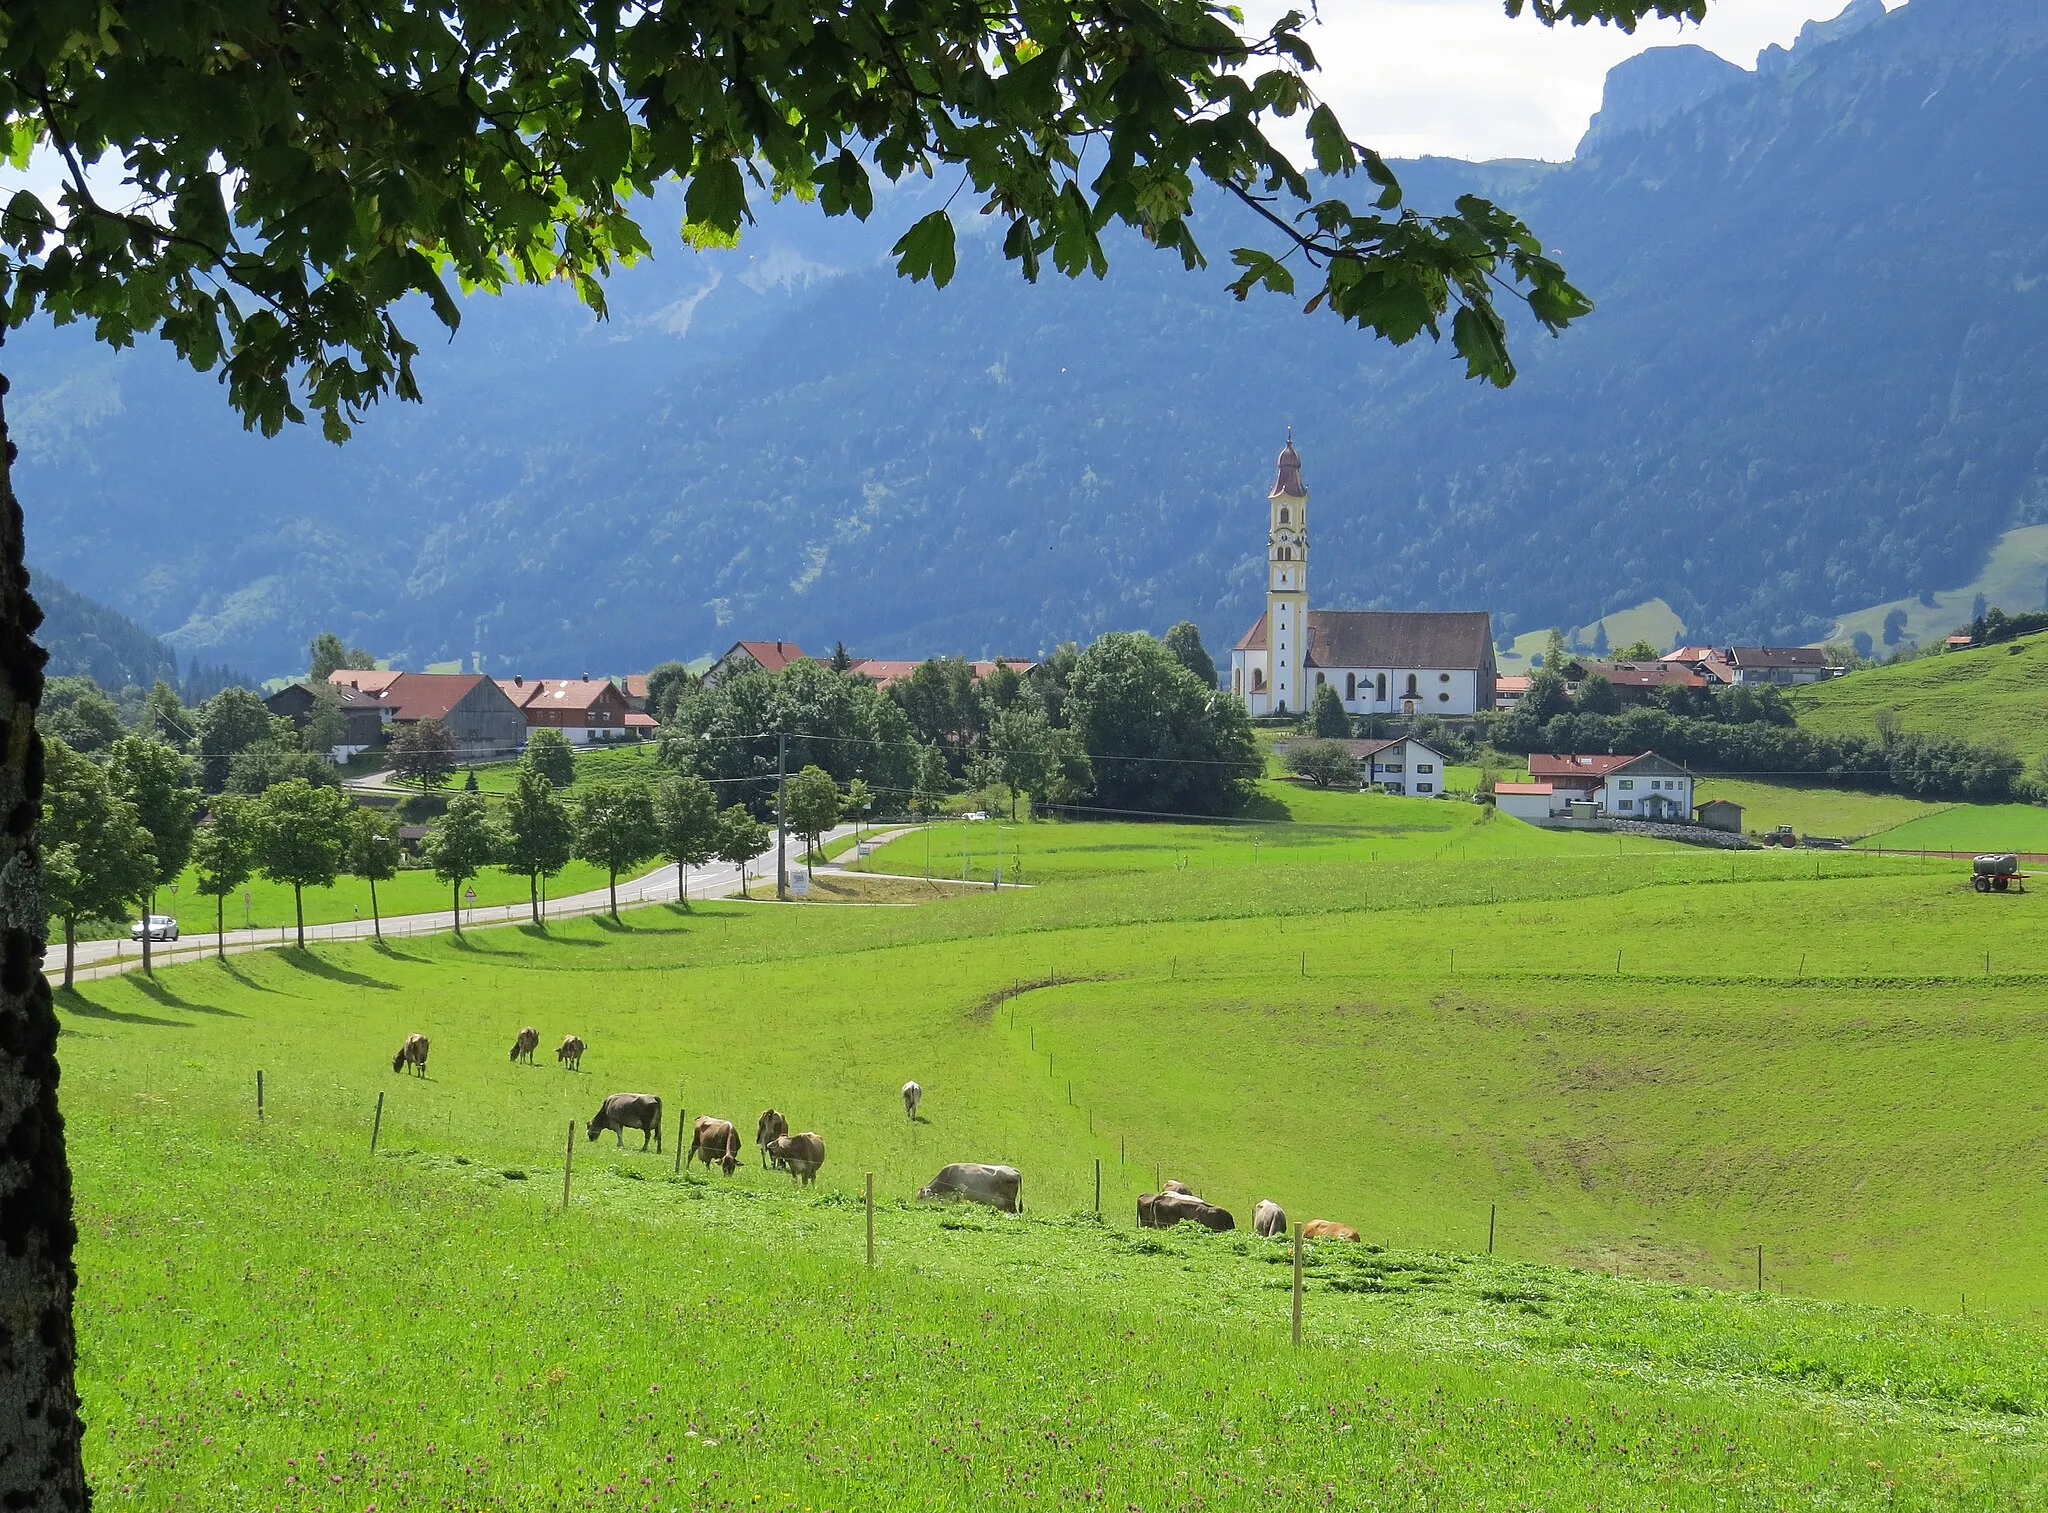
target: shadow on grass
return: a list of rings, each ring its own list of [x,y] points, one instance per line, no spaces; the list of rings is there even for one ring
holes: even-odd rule
[[[509,957],[519,953],[495,949],[487,945],[478,943],[477,937],[472,933],[450,935],[446,938],[450,949],[479,955]]]
[[[216,957],[208,959],[211,964],[240,986],[253,991],[275,994],[281,991],[257,980],[236,964],[233,957]]]
[[[193,1002],[182,997],[159,979],[140,974],[127,974],[125,980],[135,989],[162,1005],[192,1012],[239,1018],[244,1016],[232,1010],[212,1005]]]
[[[395,992],[396,985],[345,968],[321,958],[309,951],[293,948],[278,952],[280,959],[296,970],[328,980],[355,986]]]
[[[640,933],[633,926],[608,914],[589,916],[599,928],[613,933],[624,934]]]
[[[1292,812],[1288,805],[1276,796],[1261,791],[1247,801],[1240,813],[1240,817],[1245,819],[1286,822],[1293,820]]]
[[[134,1013],[120,1011],[86,998],[77,988],[56,988],[52,995],[55,1006],[62,1011],[79,1017],[121,1023],[160,1027],[187,1028],[191,1027],[187,1022]]]
[[[554,946],[565,946],[589,949],[603,949],[604,942],[590,939],[556,934],[545,925],[535,925],[531,923],[525,923],[516,927],[518,933],[532,940]]]
[[[374,939],[368,943],[372,951],[390,960],[416,964],[426,964],[430,958],[408,954],[398,950],[391,945],[388,938]]]

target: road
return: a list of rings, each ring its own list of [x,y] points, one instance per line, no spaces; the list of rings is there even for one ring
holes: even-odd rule
[[[296,933],[288,926],[185,935],[176,943],[152,943],[153,963],[189,961],[223,948],[231,954],[292,944]],[[79,941],[75,954],[75,973],[78,978],[102,977],[141,966],[141,944],[128,940]],[[620,909],[675,901],[679,893],[675,864],[668,863],[617,885]],[[729,897],[741,892],[741,869],[725,862],[689,871],[687,888],[691,899]],[[397,937],[449,932],[457,928],[453,910],[384,917],[383,935]],[[552,920],[605,912],[611,907],[608,890],[598,889],[546,900],[542,917]],[[461,928],[523,923],[532,918],[528,903],[463,908]],[[358,941],[372,938],[376,929],[372,921],[348,921],[306,926],[306,941]],[[775,848],[771,846],[745,865],[749,892],[756,897],[773,898]],[[65,955],[60,939],[46,950],[43,967],[53,978],[61,975]],[[824,836],[825,845],[854,834],[853,826],[838,826]],[[862,842],[880,843],[901,830],[867,830]],[[791,866],[802,846],[792,838]]]

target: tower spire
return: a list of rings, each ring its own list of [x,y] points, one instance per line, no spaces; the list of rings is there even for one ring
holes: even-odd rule
[[[1293,446],[1290,425],[1287,429],[1287,441],[1277,460],[1277,475],[1270,497],[1306,498],[1306,490],[1300,475],[1300,460]]]

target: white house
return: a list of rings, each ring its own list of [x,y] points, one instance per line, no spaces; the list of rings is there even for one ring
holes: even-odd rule
[[[1279,456],[1276,480],[1269,496],[1268,590],[1266,611],[1238,641],[1231,653],[1231,687],[1254,716],[1297,714],[1307,711],[1319,687],[1334,686],[1349,713],[1468,715],[1495,707],[1495,660],[1489,616],[1483,612],[1360,612],[1310,609],[1308,594],[1308,494],[1300,475],[1300,460],[1290,441]]]
[[[1498,811],[1526,821],[1539,822],[1549,819],[1557,810],[1553,785],[1546,782],[1517,783],[1497,782],[1495,786],[1495,804]]]
[[[1359,764],[1361,780],[1368,784],[1381,786],[1391,793],[1422,797],[1440,796],[1445,790],[1446,757],[1412,737],[1388,740],[1348,741],[1344,743]]]
[[[1553,812],[1561,812],[1566,801],[1575,798],[1592,799],[1606,818],[1690,822],[1693,815],[1693,775],[1683,766],[1650,752],[1638,754],[1588,755],[1532,754],[1529,760],[1532,785],[1547,784],[1553,788]]]

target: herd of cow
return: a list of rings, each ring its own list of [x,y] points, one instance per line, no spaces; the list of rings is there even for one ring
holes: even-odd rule
[[[980,1163],[950,1163],[917,1193],[920,1200],[973,1202],[1013,1213],[1022,1213],[1021,1174],[1015,1167]],[[825,1161],[825,1143],[816,1132],[790,1133],[785,1115],[770,1107],[757,1119],[756,1142],[763,1168],[787,1171],[800,1185],[810,1186]],[[1177,1180],[1166,1179],[1161,1192],[1137,1197],[1137,1223],[1142,1228],[1169,1228],[1185,1221],[1216,1231],[1235,1230],[1235,1218],[1228,1210],[1208,1202]],[[609,1094],[585,1128],[592,1142],[609,1129],[620,1146],[628,1128],[643,1133],[642,1150],[662,1151],[663,1102],[658,1095],[639,1093]],[[694,1120],[686,1159],[718,1167],[729,1177],[737,1167],[741,1148],[738,1131],[730,1120],[703,1115]],[[1285,1237],[1289,1222],[1279,1204],[1262,1198],[1253,1211],[1253,1230],[1263,1238]],[[429,1050],[427,1036],[409,1033],[391,1063],[395,1073],[410,1067],[424,1078]],[[1358,1242],[1360,1233],[1348,1226],[1318,1218],[1302,1225],[1303,1238]],[[541,1037],[535,1027],[519,1029],[509,1059],[531,1065]],[[558,1063],[577,1071],[586,1044],[572,1033],[565,1036],[556,1052]],[[900,1090],[907,1118],[918,1121],[923,1089],[912,1080]]]

